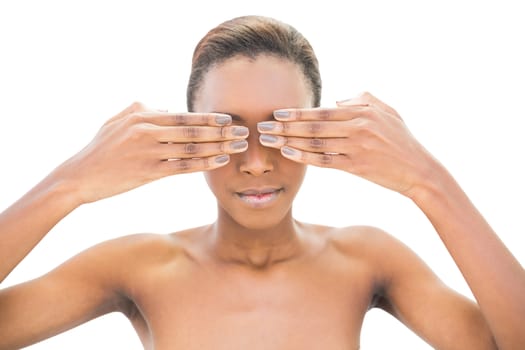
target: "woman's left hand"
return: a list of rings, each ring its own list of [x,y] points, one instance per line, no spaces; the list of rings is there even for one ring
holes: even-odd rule
[[[298,162],[317,166],[334,168],[346,171],[410,197],[420,184],[427,179],[437,162],[412,135],[397,112],[370,94],[364,93],[356,98],[337,103],[337,108],[287,109],[274,111],[274,116],[277,121],[263,122],[259,123],[260,141],[264,146],[280,149],[283,156]]]

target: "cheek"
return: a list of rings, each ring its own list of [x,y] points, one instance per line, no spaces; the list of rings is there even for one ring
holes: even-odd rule
[[[291,181],[299,187],[302,183],[306,173],[307,166],[287,159],[282,156],[281,166],[282,172],[285,176],[289,177]]]
[[[216,186],[215,185],[217,181],[216,178],[216,170],[212,170],[214,171],[208,171],[204,173],[204,176],[209,188],[215,193]]]
[[[209,187],[215,195],[221,188],[224,188],[224,184],[231,175],[231,169],[232,165],[230,159],[230,163],[222,167],[209,171],[204,172],[204,176],[207,183]]]

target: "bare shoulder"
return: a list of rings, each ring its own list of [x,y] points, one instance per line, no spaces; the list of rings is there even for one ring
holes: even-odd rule
[[[332,228],[330,231],[330,240],[332,244],[344,254],[349,254],[356,257],[361,256],[371,258],[383,259],[386,256],[400,250],[407,250],[407,246],[392,235],[379,228],[371,226],[351,226],[340,228]]]
[[[351,227],[338,228],[331,230],[330,239],[332,245],[342,254],[351,259],[356,259],[364,263],[370,268],[369,272],[373,275],[381,289],[388,289],[393,283],[423,275],[434,280],[434,274],[422,259],[407,245],[391,234],[379,228],[370,226],[353,226]]]
[[[157,264],[168,263],[175,259],[185,256],[191,248],[191,242],[192,238],[201,228],[195,228],[169,234],[142,233],[127,235],[103,242],[87,250],[84,254],[89,255],[98,256],[107,263],[115,262],[117,267],[125,265],[127,270],[131,266],[138,267],[141,265],[147,266],[153,264]]]

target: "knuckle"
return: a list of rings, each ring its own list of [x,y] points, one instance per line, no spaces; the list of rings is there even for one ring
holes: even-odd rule
[[[308,130],[310,134],[315,135],[319,134],[322,130],[322,124],[318,122],[310,122],[308,126]]]
[[[145,110],[145,106],[141,102],[135,101],[134,101],[128,108],[129,111],[133,113],[134,112],[140,112]]]
[[[183,129],[183,133],[184,137],[191,139],[193,139],[199,137],[200,133],[200,131],[198,127],[186,127]]]
[[[172,119],[172,123],[175,125],[187,125],[188,123],[188,117],[186,114],[178,113],[171,117]]]
[[[329,154],[320,154],[318,158],[320,164],[325,165],[329,165],[333,163],[333,156]]]
[[[137,111],[128,115],[127,119],[128,123],[132,125],[135,124],[145,123],[145,118],[142,113],[141,113]]]
[[[228,127],[221,127],[218,129],[219,135],[219,137],[222,139],[224,139],[228,137],[228,130],[230,130],[230,128]]]
[[[324,108],[320,109],[319,110],[318,115],[319,119],[324,120],[329,120],[332,116],[333,115],[332,110]]]
[[[283,122],[282,124],[281,122],[281,127],[282,131],[284,134],[288,134],[291,130],[291,125],[289,123],[285,122]],[[297,111],[300,113],[302,112]]]
[[[202,164],[204,169],[208,169],[212,168],[212,165],[210,163],[210,159],[207,157],[202,159]]]
[[[370,99],[372,96],[372,94],[368,91],[364,90],[366,91],[361,92],[359,95],[359,97],[366,99]]]
[[[198,153],[200,149],[200,147],[198,144],[194,143],[186,143],[184,147],[184,153],[192,155]]]
[[[310,147],[314,149],[318,149],[322,148],[326,146],[326,140],[321,138],[313,138],[315,139],[310,139],[309,143]]]
[[[178,171],[188,171],[190,168],[191,170],[191,164],[189,160],[183,159],[178,159],[180,160],[175,160],[173,161],[175,169]]]
[[[220,142],[218,146],[219,153],[226,153],[231,147],[231,143],[228,143],[228,147],[226,142]]]

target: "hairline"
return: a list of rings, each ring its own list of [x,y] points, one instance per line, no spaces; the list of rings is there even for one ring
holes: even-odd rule
[[[231,60],[239,58],[247,58],[251,63],[262,57],[269,57],[279,59],[285,62],[289,62],[295,65],[301,73],[303,80],[307,87],[309,92],[312,106],[315,104],[315,96],[314,87],[305,71],[303,66],[300,62],[280,53],[268,51],[255,52],[257,53],[238,52],[228,56],[222,57],[216,60],[201,71],[201,78],[199,83],[194,91],[193,100],[191,103],[193,111],[195,110],[195,101],[197,101],[202,91],[202,87],[205,82],[207,74],[212,70],[221,66]]]

